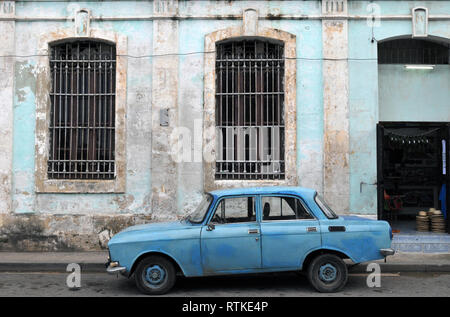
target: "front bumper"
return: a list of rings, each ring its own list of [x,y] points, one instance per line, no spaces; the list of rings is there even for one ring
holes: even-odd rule
[[[391,249],[392,248],[389,248],[385,249],[380,249],[380,253],[385,257],[388,256],[393,255],[395,254],[395,250]]]
[[[106,270],[108,274],[115,274],[119,273],[124,274],[126,271],[126,267],[117,266],[113,266],[109,265]]]
[[[115,274],[119,273],[124,274],[126,271],[126,267],[121,266],[120,267],[119,262],[112,262],[109,257],[107,263],[105,263],[107,273],[111,274]]]

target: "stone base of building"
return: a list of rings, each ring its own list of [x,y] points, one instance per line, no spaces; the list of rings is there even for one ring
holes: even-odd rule
[[[107,243],[112,236],[125,228],[133,225],[147,223],[152,221],[151,215],[145,214],[96,215],[79,215],[75,214],[65,215],[43,214],[0,214],[0,251],[95,251],[107,249]]]

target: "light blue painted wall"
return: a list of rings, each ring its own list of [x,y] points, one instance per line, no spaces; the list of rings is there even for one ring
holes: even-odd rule
[[[151,58],[129,59],[127,103],[128,122],[135,122],[137,126],[127,129],[127,191],[126,195],[106,194],[75,195],[71,194],[34,194],[34,144],[35,114],[34,96],[36,58],[17,58],[15,71],[16,81],[14,108],[13,198],[14,212],[44,212],[59,213],[70,212],[101,213],[138,212],[147,211],[151,189],[150,140],[151,127],[143,127],[143,118],[151,117]],[[377,44],[371,42],[372,33],[376,40],[412,34],[411,20],[382,20],[380,27],[370,28],[365,20],[350,20],[348,29],[349,53],[350,188],[350,207],[352,212],[376,213],[376,186],[361,183],[373,184],[376,180],[376,124],[380,119],[378,101],[380,92],[378,86]],[[297,165],[300,171],[314,154],[322,164],[323,135],[322,46],[321,20],[260,20],[260,26],[278,28],[296,35],[297,40]],[[75,8],[90,8],[95,16],[135,16],[150,15],[153,11],[153,3],[149,1],[92,1],[67,3],[62,1],[16,2],[16,13],[19,17],[28,15],[53,17],[66,16]],[[218,10],[217,1],[180,2],[180,11],[184,14],[207,14],[213,11],[217,14],[241,14],[243,7],[257,7],[261,14],[321,14],[321,1],[253,1],[245,2],[233,1]],[[194,119],[201,118],[203,99],[203,56],[199,55],[180,56],[179,118],[187,118],[186,126],[190,127]],[[202,51],[206,34],[226,27],[240,25],[241,21],[223,20],[184,20],[179,22],[179,52],[184,53]],[[152,53],[152,21],[138,21],[108,22],[92,22],[92,27],[102,27],[128,36],[129,55],[148,55]],[[412,7],[423,5],[429,8],[430,14],[450,14],[450,3],[446,1],[349,1],[349,14],[368,14],[367,7],[368,3],[377,3],[381,9],[380,14],[409,14]],[[37,41],[41,34],[62,27],[72,27],[72,22],[16,22],[16,51],[18,55],[29,55],[37,52]],[[190,163],[181,168],[178,197],[180,209],[190,200],[192,191],[202,192],[202,177],[196,177],[193,182],[186,181],[192,175],[202,173],[201,164]],[[436,20],[429,23],[429,34],[450,39],[449,20]],[[130,195],[134,196],[126,210],[121,210],[119,205],[129,200]],[[408,118],[409,113],[400,109],[396,116]],[[445,104],[440,106],[439,114],[445,113]]]
[[[352,0],[348,0],[348,10],[349,14],[362,15],[366,15],[370,13],[372,9],[368,9],[368,5],[375,4],[379,6],[381,15],[395,15],[410,14],[412,8],[422,6],[428,8],[430,14],[450,14],[450,7],[447,1],[415,1],[395,0],[368,1]]]
[[[152,85],[151,68],[151,58],[128,58],[127,93],[127,157],[126,194],[38,194],[34,193],[35,181],[35,104],[36,70],[37,56],[16,59],[15,76],[14,120],[13,171],[13,186],[12,191],[13,211],[17,213],[33,213],[33,212],[62,214],[67,213],[91,214],[136,213],[148,212],[150,208],[151,178],[150,152],[151,148],[151,89]],[[127,36],[128,54],[133,56],[152,55],[152,21],[117,21],[115,22],[91,22],[91,28],[103,28]],[[39,37],[56,29],[73,27],[73,22],[16,22],[16,55],[36,55]],[[114,7],[103,2],[71,3],[92,9],[96,15],[117,15],[128,14],[139,15],[142,9],[149,10],[149,2],[115,2]],[[68,6],[63,2],[22,2],[17,4],[15,12],[19,15],[23,14],[53,16],[66,15]]]
[[[300,169],[301,164],[307,164],[311,161],[322,162],[323,134],[323,104],[322,81],[322,54],[321,21],[260,21],[259,26],[279,29],[295,35],[297,44],[297,94],[297,165]],[[179,63],[179,124],[193,131],[193,120],[202,119],[203,91],[203,55],[199,54],[180,56]],[[179,25],[179,53],[202,52],[204,49],[204,38],[207,34],[220,29],[241,25],[242,21],[219,21],[192,20],[188,21],[181,21]],[[192,203],[188,200],[196,199],[192,192],[202,193],[203,189],[203,178],[197,176],[202,174],[202,163],[184,163],[179,166],[178,206],[180,210]]]
[[[376,124],[380,121],[379,106],[378,102],[380,93],[378,86],[379,78],[377,58],[377,41],[399,36],[405,36],[410,37],[412,32],[412,22],[408,20],[380,20],[380,26],[370,27],[365,20],[354,20],[349,22],[349,57],[366,60],[349,60],[349,88],[350,152],[350,212],[376,214],[377,200],[376,185],[368,185],[376,183],[377,177],[376,152]],[[445,1],[349,1],[349,14],[368,14],[367,5],[373,3],[379,5],[381,14],[394,14],[399,15],[410,14],[413,7],[420,6],[429,7],[429,14],[450,14],[450,3]],[[429,34],[433,36],[450,39],[450,27],[448,21],[437,20],[429,22]],[[407,107],[397,112],[397,117],[404,121],[411,117]],[[416,118],[423,116],[423,111],[416,114]],[[372,34],[375,39],[372,43]],[[445,110],[441,108],[440,113]]]
[[[450,65],[435,65],[434,70],[411,70],[405,69],[404,65],[379,65],[379,104],[380,110],[379,121],[450,121]]]

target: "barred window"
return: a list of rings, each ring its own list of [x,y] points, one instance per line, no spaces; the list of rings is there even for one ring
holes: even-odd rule
[[[216,127],[217,152],[215,178],[220,180],[225,179],[242,180],[269,179],[285,179],[284,144],[284,47],[282,43],[274,42],[258,39],[241,39],[237,40],[219,42],[216,46]]]
[[[114,179],[115,175],[114,155],[115,133],[115,102],[116,50],[114,45],[103,42],[87,40],[72,41],[51,45],[50,65],[51,75],[49,141],[48,179]]]
[[[450,60],[449,56],[450,48],[450,44],[439,43],[427,40],[417,39],[394,39],[380,42],[378,46],[378,63],[381,64],[449,64]]]

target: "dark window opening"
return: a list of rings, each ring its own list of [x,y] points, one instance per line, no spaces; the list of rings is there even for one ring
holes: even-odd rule
[[[285,179],[284,148],[284,45],[277,43],[253,39],[223,42],[217,45],[216,74],[216,128],[217,142],[216,179]]]
[[[445,228],[443,220],[433,223],[434,210],[438,210],[439,217],[445,216],[448,205],[445,198],[448,181],[448,151],[447,147],[448,141],[448,123],[406,122],[387,122],[378,124],[378,218],[389,220],[393,229],[407,232],[412,230],[423,231],[444,232]],[[424,217],[429,217],[423,222]]]
[[[427,40],[411,39],[397,39],[378,43],[378,63],[381,64],[449,64],[449,58],[450,44],[443,44]]]
[[[51,73],[51,87],[50,98],[51,104],[49,130],[50,134],[49,141],[50,147],[48,163],[48,179],[114,179],[115,175],[114,153],[115,143],[115,91],[116,51],[115,46],[103,42],[85,41],[59,43],[51,47],[50,67]]]

